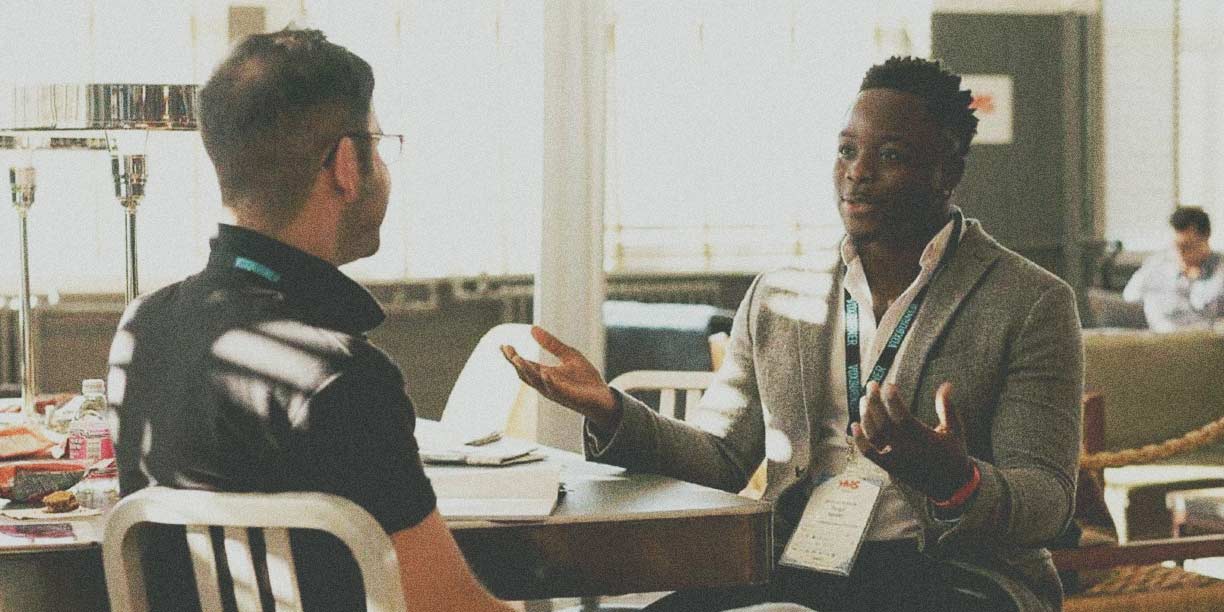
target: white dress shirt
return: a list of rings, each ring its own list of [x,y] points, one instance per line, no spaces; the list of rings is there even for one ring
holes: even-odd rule
[[[949,221],[926,246],[920,258],[920,273],[913,282],[887,309],[879,323],[875,318],[872,294],[859,256],[848,236],[841,242],[841,256],[846,268],[844,287],[859,304],[860,358],[862,377],[865,382],[902,315],[920,291],[929,283],[951,239],[955,221]],[[843,308],[838,308],[833,316],[836,322],[832,357],[830,361],[831,401],[825,414],[814,418],[814,423],[822,432],[814,438],[812,478],[831,472],[838,472],[844,467],[848,441],[846,435],[849,420],[845,364],[845,314]],[[867,540],[878,541],[917,537],[922,527],[917,516],[895,484],[888,480],[883,488],[866,536]],[[894,365],[903,359],[912,333],[900,345]],[[894,382],[896,367],[892,367],[884,382]]]

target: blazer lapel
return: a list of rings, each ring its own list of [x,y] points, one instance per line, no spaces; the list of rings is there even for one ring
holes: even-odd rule
[[[896,382],[911,411],[920,406],[932,406],[930,410],[920,410],[914,415],[924,422],[933,423],[936,419],[932,403],[917,401],[918,379],[933,347],[965,299],[999,254],[998,248],[984,231],[977,220],[967,219],[965,232],[956,252],[943,271],[934,278],[917,317],[902,358],[896,365]]]

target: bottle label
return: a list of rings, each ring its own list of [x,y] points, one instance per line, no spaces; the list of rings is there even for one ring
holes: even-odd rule
[[[72,431],[68,439],[68,458],[76,460],[100,460],[114,457],[113,443],[106,428],[88,428],[90,429]]]

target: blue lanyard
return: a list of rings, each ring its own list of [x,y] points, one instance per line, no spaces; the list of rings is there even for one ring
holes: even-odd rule
[[[888,342],[882,351],[866,381],[862,381],[860,346],[860,306],[851,296],[848,290],[844,288],[846,386],[849,418],[846,431],[850,434],[850,425],[860,420],[859,402],[865,391],[866,383],[873,381],[882,384],[893,364],[902,343],[912,327],[928,289],[938,273],[942,270],[956,249],[963,224],[963,215],[958,211],[953,214],[954,225],[949,242],[930,280],[924,285],[904,312],[891,334]]]

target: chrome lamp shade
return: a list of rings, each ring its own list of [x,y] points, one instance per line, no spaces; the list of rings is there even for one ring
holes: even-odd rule
[[[115,197],[125,210],[126,300],[131,302],[138,293],[136,242],[136,214],[148,176],[145,152],[120,151],[111,131],[198,130],[199,85],[190,84],[47,84],[0,86],[0,149],[26,150],[33,149],[102,149],[110,151]],[[27,419],[34,419],[34,397],[37,390],[30,334],[30,292],[27,220],[34,201],[35,175],[33,167],[13,167],[9,173],[13,205],[20,218],[21,311],[20,328],[22,339],[22,409]],[[48,137],[40,143],[35,143],[43,134]]]

